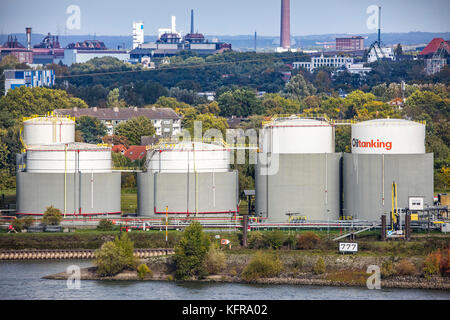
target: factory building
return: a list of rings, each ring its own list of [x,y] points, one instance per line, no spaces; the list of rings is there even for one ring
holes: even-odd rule
[[[308,220],[335,220],[339,218],[340,210],[340,164],[342,156],[340,153],[335,153],[333,125],[324,119],[309,119],[294,116],[283,118],[276,118],[263,126],[260,138],[260,151],[256,167],[255,178],[256,200],[255,215],[277,222],[287,221],[290,216],[300,216]]]
[[[221,144],[209,144],[197,142],[183,142],[174,144],[162,144],[157,148],[147,153],[147,171],[137,174],[138,194],[138,216],[154,216],[168,214],[180,217],[209,217],[213,215],[225,216],[229,217],[238,213],[238,171],[230,169],[230,151]]]
[[[111,148],[107,147],[75,142],[75,122],[73,118],[49,115],[47,116],[24,119],[23,128],[23,140],[25,147],[25,152],[17,156],[17,215],[42,215],[48,207],[52,205],[60,210],[65,215],[88,215],[121,214],[120,196],[121,180],[121,172],[112,172]]]
[[[14,89],[18,87],[24,86],[32,88],[33,87],[53,87],[55,80],[55,74],[54,70],[43,70],[21,69],[8,69],[4,70],[5,82],[5,96],[10,89]]]
[[[350,36],[352,37],[348,37],[336,38],[336,50],[339,51],[351,51],[364,50],[364,38],[361,36]]]
[[[398,193],[398,208],[408,208],[409,197],[416,197],[423,198],[423,204],[433,205],[433,153],[425,153],[425,125],[421,123],[399,119],[380,119],[367,121],[352,125],[352,153],[344,154],[343,165],[343,215],[352,217],[359,220],[378,221],[382,214],[390,214],[392,205],[392,183],[396,182]]]
[[[194,31],[194,14],[192,9],[191,12],[191,32],[187,34],[183,37],[176,29],[176,16],[171,17],[171,28],[158,28],[158,38],[156,42],[142,43],[138,44],[130,53],[130,59],[137,59],[141,62],[142,58],[147,57],[163,57],[177,54],[184,50],[191,51],[198,54],[211,54],[220,53],[231,49],[231,44],[217,41],[208,41],[203,34]]]

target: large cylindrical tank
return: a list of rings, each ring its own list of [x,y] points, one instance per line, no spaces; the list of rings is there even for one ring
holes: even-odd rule
[[[262,217],[267,217],[269,221],[275,221],[280,222],[288,220],[290,216],[301,216],[309,220],[337,220],[340,212],[340,194],[339,190],[340,180],[340,167],[341,153],[334,153],[334,127],[327,120],[291,117],[277,119],[265,125],[261,133],[260,148],[255,173],[256,205],[256,214]]]
[[[425,125],[421,123],[399,119],[378,119],[363,122],[352,125],[352,153],[365,154],[421,154],[425,153]]]
[[[45,145],[65,143],[71,143],[75,141],[75,121],[69,118],[63,117],[49,116],[47,117],[39,117],[28,119],[23,122],[23,131],[24,141],[27,146],[34,145]]]
[[[433,154],[425,154],[425,124],[401,119],[380,119],[367,121],[352,125],[352,154],[344,154],[343,167],[343,214],[359,220],[379,221],[383,214],[389,215],[392,207],[392,185],[394,181],[397,186],[397,202],[399,208],[408,208],[409,197],[423,197],[426,204],[433,205]]]
[[[111,148],[83,143],[71,143],[67,144],[30,146],[26,151],[26,157],[27,161],[26,170],[28,172],[55,173],[62,172],[90,172],[111,172],[112,167]]]
[[[334,129],[331,124],[324,120],[297,118],[281,118],[263,126],[260,141],[260,145],[262,152],[267,153],[269,152],[283,154],[328,153],[333,153],[335,148],[334,143]]]
[[[238,187],[238,176],[236,170],[230,170],[230,151],[221,144],[209,144],[197,142],[183,143],[163,145],[158,149],[148,152],[147,157],[147,171],[137,174],[138,194],[138,216],[156,216],[167,212],[172,215],[185,216],[198,216],[223,215],[228,217],[237,213],[239,200]]]
[[[149,171],[158,172],[224,172],[228,171],[230,165],[229,161],[230,157],[230,151],[221,145],[209,144],[196,142],[194,143],[180,143],[161,148],[148,153],[147,158]]]

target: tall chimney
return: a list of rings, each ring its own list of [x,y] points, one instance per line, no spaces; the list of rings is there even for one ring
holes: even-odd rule
[[[191,11],[191,24],[190,33],[193,34],[194,32],[194,12],[192,8]]]
[[[30,50],[31,50],[31,29],[33,28],[29,27],[26,27],[27,43],[27,49]]]
[[[290,47],[290,0],[281,0],[281,31],[280,42],[280,46],[285,49],[289,49]]]

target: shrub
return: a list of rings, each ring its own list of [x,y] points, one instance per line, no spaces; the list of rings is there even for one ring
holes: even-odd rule
[[[22,218],[21,220],[25,229],[26,227],[27,229],[34,224],[34,219],[31,217],[24,217],[26,218]]]
[[[94,263],[97,268],[97,273],[101,276],[112,276],[128,268],[133,269],[136,267],[136,259],[134,256],[134,243],[129,239],[127,234],[123,233],[120,238],[116,237],[114,241],[109,241],[105,243],[96,251]]]
[[[250,282],[262,278],[277,276],[282,270],[282,264],[278,257],[274,257],[273,255],[267,254],[261,252],[257,252],[249,263],[244,269],[242,273],[242,278],[246,281]]]
[[[439,249],[433,252],[428,255],[424,263],[423,273],[426,278],[429,278],[434,275],[439,274],[443,276],[450,276],[450,248],[441,250]]]
[[[316,233],[312,232],[309,232],[311,231],[300,234],[297,239],[297,248],[299,249],[308,250],[316,248],[320,243],[320,238]]]
[[[288,236],[285,240],[284,239],[283,245],[287,246],[288,249],[292,249],[296,247],[296,245],[297,241],[295,235],[291,235],[293,234],[289,235]]]
[[[99,222],[98,227],[97,225],[97,230],[104,231],[110,231],[114,229],[114,225],[113,225],[112,221],[111,221],[107,219],[101,219]]]
[[[18,232],[20,232],[23,228],[23,224],[21,220],[19,219],[14,219],[11,224],[12,224],[13,228]]]
[[[386,261],[382,263],[381,270],[380,269],[382,278],[387,278],[396,274],[396,271],[392,262],[390,261]]]
[[[62,219],[62,215],[60,210],[52,206],[48,207],[47,207],[45,212],[44,213],[42,221],[45,225],[59,225]]]
[[[249,248],[254,249],[259,249],[264,248],[266,244],[265,243],[264,237],[262,233],[257,231],[254,231],[250,233],[248,237],[248,244]]]
[[[208,235],[204,233],[201,225],[198,221],[194,221],[185,229],[179,242],[175,247],[175,255],[174,259],[176,270],[175,275],[177,279],[186,279],[191,276],[197,276],[201,278],[206,274],[205,265],[205,259],[210,247],[210,241]]]
[[[313,270],[315,274],[321,274],[325,273],[326,269],[325,263],[323,258],[321,257],[319,257],[316,262]]]
[[[406,259],[402,259],[396,266],[396,270],[397,274],[402,275],[414,275],[416,271],[416,269],[414,265],[408,260]]]
[[[284,236],[282,232],[278,230],[273,230],[275,231],[269,231],[264,234],[264,238],[265,246],[269,248],[278,249],[283,245],[284,240]]]
[[[225,268],[226,264],[226,258],[224,253],[214,246],[210,246],[208,253],[206,256],[205,261],[205,267],[206,271],[210,274],[215,274],[219,273]]]
[[[153,275],[152,271],[149,268],[146,264],[140,264],[137,269],[137,272],[139,279],[143,280],[146,276],[149,276],[151,278]]]

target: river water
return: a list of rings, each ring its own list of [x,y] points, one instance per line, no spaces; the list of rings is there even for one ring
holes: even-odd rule
[[[82,268],[90,266],[92,262],[84,260],[62,260],[60,261],[0,261],[0,300],[21,299],[101,299],[123,300],[128,299],[138,300],[143,299],[182,300],[186,299],[193,300],[265,300],[269,299],[286,300],[301,300],[305,299],[322,300],[336,299],[355,300],[401,299],[414,300],[450,300],[450,292],[434,290],[394,289],[369,290],[365,288],[348,288],[313,286],[283,285],[264,285],[203,283],[193,282],[180,283],[157,281],[97,281],[85,280],[80,282],[80,289],[69,289],[65,280],[50,280],[42,279],[43,276],[66,271],[67,266],[76,265]]]

